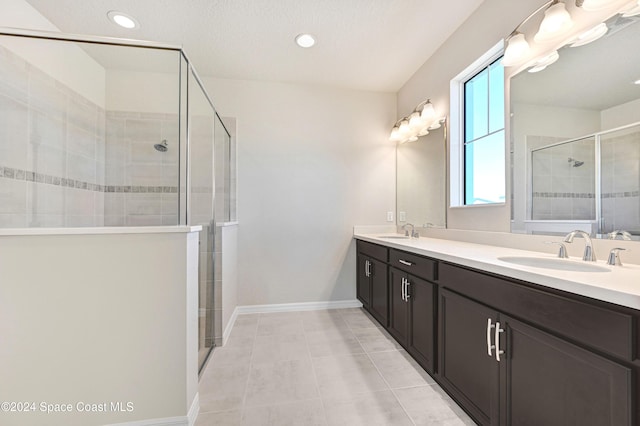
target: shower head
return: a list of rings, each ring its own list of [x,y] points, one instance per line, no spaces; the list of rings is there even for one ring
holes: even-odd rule
[[[573,163],[572,166],[573,167],[579,167],[583,165],[585,163],[582,161],[580,161],[576,159],[569,157],[568,160],[569,163]]]
[[[166,152],[168,149],[168,145],[166,139],[161,141],[163,142],[161,143],[155,144],[154,147],[157,151],[162,152]]]

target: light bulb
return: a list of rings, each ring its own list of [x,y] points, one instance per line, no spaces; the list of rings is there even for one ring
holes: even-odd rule
[[[535,42],[542,42],[550,40],[563,34],[574,25],[570,15],[567,11],[563,2],[559,2],[551,5],[545,12],[544,18],[540,25],[539,30],[534,37]]]
[[[504,55],[502,61],[502,66],[511,66],[516,64],[524,58],[529,53],[530,47],[523,33],[516,33],[508,39],[507,44]]]

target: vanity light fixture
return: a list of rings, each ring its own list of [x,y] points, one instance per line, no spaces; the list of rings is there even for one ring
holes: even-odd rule
[[[135,29],[139,28],[139,23],[131,16],[124,13],[118,11],[112,10],[107,13],[108,19],[113,23],[121,27],[128,29]]]
[[[440,127],[444,118],[438,117],[433,104],[428,99],[419,104],[409,116],[401,119],[396,122],[391,132],[389,141],[403,143],[416,141],[419,137],[427,135],[430,130],[434,130]]]
[[[559,55],[557,51],[553,51],[553,52],[547,55],[535,62],[534,66],[527,71],[531,73],[535,73],[541,71],[550,65],[554,63],[559,59]]]
[[[557,40],[568,36],[573,25],[571,14],[567,11],[565,3],[559,0],[549,0],[524,19],[511,33],[506,39],[506,45],[501,64],[506,67],[517,65],[529,60],[531,48],[525,36],[520,30],[525,24],[544,10],[544,17],[533,39],[536,43],[544,43]],[[602,23],[563,43],[576,47],[587,44],[598,39],[608,32],[606,24]],[[587,11],[594,11],[613,6],[618,0],[575,0],[575,6]],[[634,0],[619,11],[625,17],[640,14],[640,0]],[[529,72],[541,71],[540,64],[536,63]]]
[[[571,43],[571,47],[577,47],[582,46],[597,40],[603,36],[608,32],[608,27],[604,22],[599,24],[587,31],[581,34]]]
[[[544,12],[544,18],[540,25],[538,32],[535,34],[534,39],[537,42],[542,42],[554,39],[566,34],[569,29],[573,26],[573,21],[565,6],[564,2],[558,1],[554,1]]]
[[[304,34],[300,34],[295,37],[295,41],[297,45],[303,48],[309,48],[315,45],[316,42],[314,37],[310,34],[302,33]]]

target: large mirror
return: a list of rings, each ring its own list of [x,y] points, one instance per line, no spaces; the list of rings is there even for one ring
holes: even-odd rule
[[[605,239],[617,230],[627,231],[632,239],[640,239],[640,17],[624,17],[617,15],[607,21],[608,33],[595,42],[578,47],[567,46],[559,50],[560,60],[540,72],[532,73],[524,70],[510,79],[511,130],[510,135],[512,187],[512,232],[538,234],[565,234],[574,229],[582,229]]]
[[[411,222],[417,229],[421,227],[431,227],[444,228],[446,224],[446,127],[446,119],[441,126],[437,129],[431,130],[429,134],[420,138],[416,141],[399,144],[397,150],[397,224],[401,226]]]

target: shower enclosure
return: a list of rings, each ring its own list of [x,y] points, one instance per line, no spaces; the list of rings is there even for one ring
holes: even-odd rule
[[[560,221],[581,222],[588,225],[589,231],[594,234],[607,234],[615,230],[625,230],[640,237],[640,123],[630,125],[594,134],[583,138],[566,141],[559,141],[555,138],[548,138],[546,146],[531,151],[531,169],[530,218],[535,221]]]
[[[216,221],[229,220],[231,208],[231,165],[229,157],[232,141],[192,64],[181,48],[163,44],[10,29],[0,31],[0,228],[134,227],[153,226],[200,225],[200,299],[199,350],[200,366],[204,363],[214,344],[214,321],[215,237]],[[168,263],[172,259],[157,259]]]

